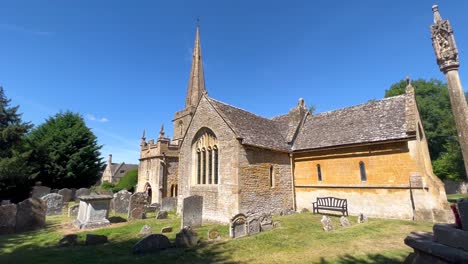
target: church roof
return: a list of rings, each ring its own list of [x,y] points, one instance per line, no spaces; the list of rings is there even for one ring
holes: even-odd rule
[[[224,103],[211,98],[207,96],[208,100],[233,130],[237,137],[242,139],[242,144],[251,145],[264,148],[285,151],[289,151],[290,147],[287,143],[275,121],[267,118],[262,117],[236,107]]]
[[[314,149],[337,146],[376,142],[409,138],[406,127],[405,108],[405,95],[397,96],[371,102],[337,110],[313,115],[308,115],[298,134],[293,146],[293,150],[299,150]]]

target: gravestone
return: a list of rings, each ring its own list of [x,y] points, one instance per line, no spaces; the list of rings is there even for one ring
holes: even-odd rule
[[[167,219],[168,217],[168,213],[165,211],[159,211],[157,214],[156,219]]]
[[[51,189],[50,193],[58,193],[59,190],[57,189]]]
[[[72,199],[72,190],[67,188],[62,188],[64,189],[60,189],[57,193],[63,196],[63,202],[70,202]]]
[[[47,209],[46,214],[47,216],[56,215],[60,215],[62,211],[63,203],[63,196],[59,194],[55,193],[51,193],[42,197],[41,199],[45,201],[47,205]]]
[[[333,229],[332,222],[330,217],[323,215],[321,221],[323,230],[329,232],[327,231],[332,231]]]
[[[44,186],[34,186],[32,190],[31,197],[32,198],[40,198],[50,193],[51,192],[51,188]]]
[[[81,188],[77,190],[76,189],[75,197],[75,201],[78,201],[80,196],[87,196],[91,194],[90,190],[86,188]]]
[[[58,246],[61,247],[65,247],[74,246],[78,245],[78,235],[74,234],[70,234],[66,235],[59,241]]]
[[[182,228],[188,226],[192,228],[199,227],[202,225],[203,205],[203,198],[202,196],[194,195],[195,196],[190,196],[183,199],[182,218]]]
[[[248,221],[248,234],[250,235],[255,234],[261,232],[260,226],[260,222],[258,218],[253,218]]]
[[[368,220],[367,216],[366,216],[362,213],[361,212],[358,216],[358,223],[366,223]]]
[[[145,210],[149,203],[148,201],[149,199],[148,195],[146,193],[138,192],[131,195],[129,202],[129,214],[128,218],[129,220],[136,219],[144,219],[145,217]]]
[[[166,227],[164,227],[161,229],[161,233],[169,233],[173,231],[173,228],[170,226]]]
[[[17,210],[17,206],[14,204],[9,204],[7,205],[1,205],[0,208],[0,235],[7,234],[11,234],[15,232],[16,218]]]
[[[75,188],[71,188],[72,194],[71,195],[71,199],[72,201],[76,201],[77,200],[76,197],[76,193],[77,189]]]
[[[219,231],[216,229],[210,229],[207,236],[209,240],[219,240],[221,237]]]
[[[77,219],[73,223],[74,226],[80,229],[84,229],[100,227],[110,225],[108,218],[109,210],[109,203],[113,196],[107,195],[91,195],[87,196],[80,196],[80,201],[78,215]]]
[[[272,216],[269,214],[262,214],[262,216],[260,218],[260,223],[261,231],[267,231],[273,229],[273,223]]]
[[[460,219],[462,230],[467,231],[468,231],[468,199],[459,199],[457,202],[457,207]]]
[[[128,190],[122,190],[112,195],[114,196],[113,200],[113,204],[114,212],[118,214],[127,214],[129,213],[128,209],[129,207],[130,198],[132,194],[133,193],[126,191]]]
[[[347,217],[343,216],[340,217],[340,222],[341,226],[346,227],[352,226],[351,225]]]
[[[6,205],[11,204],[11,201],[9,200],[2,200],[1,203],[1,205]]]
[[[138,235],[140,236],[144,236],[152,234],[152,228],[148,225],[144,225],[141,229]]]
[[[85,245],[96,245],[103,244],[108,242],[108,240],[107,236],[103,235],[91,234],[87,234],[86,236]]]
[[[182,228],[180,232],[176,234],[176,247],[181,248],[189,248],[197,245],[199,241],[198,235],[191,227],[187,226],[183,228]]]
[[[132,249],[133,254],[137,254],[154,253],[171,247],[171,244],[169,240],[166,236],[159,234],[152,234],[145,237],[139,241],[134,245],[133,250]]]
[[[45,225],[47,206],[46,202],[41,199],[37,198],[29,198],[17,204],[16,224],[15,229],[17,233],[26,231],[35,230],[44,227]]]
[[[70,207],[69,206],[68,213],[68,217],[76,217],[78,214],[79,208],[79,204],[76,204],[74,205]]]
[[[230,221],[230,237],[232,238],[236,238],[245,236],[248,234],[247,230],[247,219],[245,215],[243,214],[236,214]]]
[[[159,210],[170,211],[175,211],[177,208],[177,197],[166,197],[161,200],[161,209]]]

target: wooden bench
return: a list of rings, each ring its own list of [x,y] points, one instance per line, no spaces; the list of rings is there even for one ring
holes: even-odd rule
[[[325,210],[340,211],[343,215],[344,216],[348,216],[347,204],[347,200],[333,197],[317,197],[317,201],[312,203],[313,207],[313,213],[319,213],[319,209]]]

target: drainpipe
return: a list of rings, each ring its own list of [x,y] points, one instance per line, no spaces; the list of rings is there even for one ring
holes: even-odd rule
[[[293,205],[293,209],[295,212],[297,208],[296,203],[295,189],[294,174],[294,166],[293,157],[293,153],[291,153],[289,154],[290,160],[291,175],[292,193]]]

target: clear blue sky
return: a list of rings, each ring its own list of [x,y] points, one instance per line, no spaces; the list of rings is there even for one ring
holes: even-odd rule
[[[383,97],[386,88],[409,75],[413,78],[431,78],[444,79],[437,66],[431,44],[429,27],[432,22],[432,1],[209,1],[16,1],[3,1],[0,5],[0,83],[14,104],[19,104],[24,119],[37,125],[63,109],[81,113],[103,146],[102,153],[105,157],[112,152],[115,161],[137,163],[142,129],[146,128],[148,138],[157,138],[160,125],[164,123],[168,134],[172,135],[172,120],[174,112],[182,109],[184,105],[197,15],[201,21],[201,37],[206,83],[209,96],[266,117],[287,113],[301,96],[319,112],[350,106]],[[439,1],[441,16],[451,20],[460,53],[461,66],[460,74],[466,90],[468,86],[468,15],[468,1]]]

